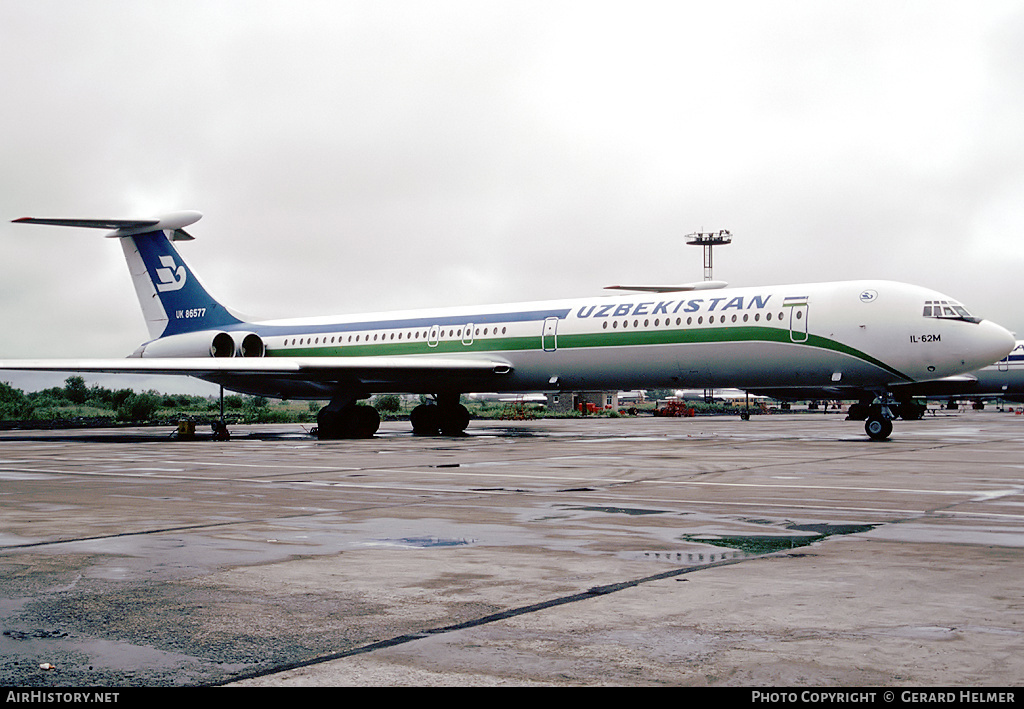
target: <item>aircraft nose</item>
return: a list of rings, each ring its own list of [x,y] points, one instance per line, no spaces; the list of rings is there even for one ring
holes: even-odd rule
[[[976,364],[978,368],[990,365],[1007,356],[1013,349],[1016,343],[1014,336],[1010,331],[991,321],[985,320],[978,324],[980,329],[975,340],[975,345],[972,349],[971,358],[976,357],[981,364]]]

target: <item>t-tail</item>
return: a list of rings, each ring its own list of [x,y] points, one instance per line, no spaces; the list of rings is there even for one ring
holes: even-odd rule
[[[112,229],[107,236],[120,240],[149,332],[152,340],[180,341],[182,335],[221,329],[244,330],[245,318],[220,303],[208,293],[178,253],[172,242],[194,239],[183,229],[203,216],[199,212],[183,211],[148,220],[23,218],[14,221],[21,223]]]

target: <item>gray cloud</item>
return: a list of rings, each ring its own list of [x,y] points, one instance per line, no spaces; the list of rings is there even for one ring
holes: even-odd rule
[[[918,283],[948,292],[982,315],[1024,333],[1018,282],[1024,260],[1024,143],[1020,129],[1024,99],[1024,14],[1018,3],[886,2],[513,2],[43,2],[0,3],[4,154],[0,191],[0,314],[3,356],[120,356],[146,337],[119,247],[93,233],[9,224],[17,216],[142,216],[180,208],[205,212],[182,252],[210,290],[243,312],[274,317],[583,295],[616,281],[698,281],[702,274],[700,251],[684,246],[683,235],[701,229],[732,229],[734,244],[716,253],[716,276],[738,285],[879,277]]]

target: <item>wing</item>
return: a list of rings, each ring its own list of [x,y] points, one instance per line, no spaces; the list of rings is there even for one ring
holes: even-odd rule
[[[330,357],[296,358],[287,357],[78,359],[0,360],[0,370],[151,374],[156,375],[187,375],[222,384],[231,389],[251,393],[294,398],[327,396],[342,388],[370,393],[406,392],[411,393],[433,393],[441,389],[488,384],[490,388],[514,370],[509,362],[494,358],[400,357]]]
[[[638,285],[634,286],[624,285],[620,285],[606,286],[605,289],[614,290],[621,290],[664,293],[687,291],[720,289],[726,287],[729,283],[722,281],[702,281],[704,282],[689,283],[674,285]]]

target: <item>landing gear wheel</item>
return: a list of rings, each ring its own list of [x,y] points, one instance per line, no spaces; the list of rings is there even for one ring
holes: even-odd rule
[[[413,409],[410,415],[410,419],[414,435],[430,436],[437,435],[439,428],[439,407],[432,405],[421,404]]]
[[[354,438],[372,438],[378,430],[380,423],[380,418],[379,414],[373,406],[353,406],[353,415],[350,429]]]
[[[379,427],[380,419],[379,415],[373,407],[350,405],[336,410],[332,410],[326,407],[318,413],[317,437],[321,440],[328,440],[352,438],[372,438]]]
[[[470,419],[470,415],[466,407],[460,404],[438,405],[431,405],[423,404],[414,408],[410,416],[414,435],[433,436],[439,435],[450,436],[461,435],[468,426]]]
[[[469,425],[470,415],[466,407],[460,404],[452,406],[441,407],[441,415],[439,423],[439,428],[442,435],[449,436],[457,436],[462,434]]]
[[[879,416],[870,416],[865,423],[865,431],[871,440],[886,440],[890,436],[893,427],[891,421],[887,418]]]

